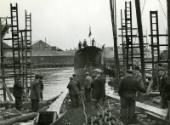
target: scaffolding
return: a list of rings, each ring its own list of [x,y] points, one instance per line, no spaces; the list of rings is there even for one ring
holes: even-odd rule
[[[137,32],[138,28],[136,28],[133,26],[132,9],[132,5],[131,1],[127,2],[126,0],[125,4],[125,8],[124,13],[123,15],[123,10],[121,10],[121,28],[118,29],[121,31],[121,35],[118,35],[121,37],[122,41],[122,58],[124,70],[130,69],[134,69],[134,65],[139,66],[141,67],[139,61],[140,63],[140,44],[139,42],[134,40],[134,38],[138,37]]]
[[[144,55],[146,54],[144,51],[144,50],[147,44],[148,46],[149,44],[144,42],[144,38],[142,26],[140,7],[140,5],[139,1],[135,0],[137,18],[137,22],[138,28],[134,28],[133,26],[132,17],[133,19],[132,12],[132,6],[131,1],[127,2],[126,0],[125,5],[125,9],[123,14],[123,10],[121,10],[121,28],[118,29],[121,31],[121,35],[122,45],[122,53],[123,57],[122,62],[123,60],[123,66],[125,70],[130,68],[131,66],[133,70],[135,65],[135,60],[140,60],[140,65],[143,78],[144,81],[145,79],[145,73],[148,68],[146,65],[147,64],[151,64],[152,66],[152,72],[154,77],[155,73],[154,73],[156,65],[162,63],[168,63],[168,60],[164,59],[165,60],[161,59],[161,47],[165,47],[169,45],[167,44],[162,42],[162,40],[160,44],[160,37],[167,37],[167,34],[161,34],[160,35],[159,30],[158,11],[150,11],[150,37],[151,42],[150,46],[151,50],[151,59]],[[139,39],[137,42],[136,40],[135,42],[134,37],[138,37]],[[133,50],[138,50],[139,52],[138,54],[137,52]],[[136,33],[136,29],[139,32],[137,33]],[[135,35],[135,33],[138,34],[139,35]]]
[[[25,29],[23,30],[19,30],[18,11],[18,5],[16,4],[14,5],[10,4],[10,9],[11,17],[9,18],[5,18],[6,22],[4,25],[4,27],[9,27],[5,29],[7,30],[4,33],[1,29],[1,37],[3,35],[1,38],[1,78],[0,76],[3,86],[3,94],[5,102],[7,100],[6,95],[7,94],[10,101],[14,100],[13,99],[9,89],[6,84],[6,81],[7,79],[14,82],[14,84],[16,83],[18,78],[22,81],[22,84],[25,90],[28,90],[29,86],[27,84],[31,82],[32,69],[31,71],[31,50],[32,38],[31,19],[31,14],[27,15],[27,13],[26,12],[25,21]],[[3,44],[9,42],[11,42],[12,47],[4,47]],[[12,37],[6,38],[4,36],[8,33],[8,36],[10,36]],[[11,31],[10,33],[9,33],[7,32],[10,27]],[[25,91],[26,92],[25,95],[27,98],[28,93]],[[10,19],[10,24],[8,20],[8,19]],[[7,56],[6,53],[9,53]]]

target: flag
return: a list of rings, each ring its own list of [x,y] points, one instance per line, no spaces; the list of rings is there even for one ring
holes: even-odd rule
[[[90,37],[92,35],[91,31],[91,27],[89,27],[89,33],[88,37]]]

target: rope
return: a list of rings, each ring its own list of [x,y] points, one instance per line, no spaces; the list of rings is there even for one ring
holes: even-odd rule
[[[83,107],[83,112],[85,117],[85,121],[87,125],[88,121],[86,110],[83,98],[84,97],[80,96]]]
[[[104,111],[102,107],[98,102],[97,104],[98,108],[100,108],[101,112],[104,113]]]

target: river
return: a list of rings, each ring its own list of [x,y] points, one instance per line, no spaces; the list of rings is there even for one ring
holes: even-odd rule
[[[44,68],[36,70],[33,71],[38,72],[39,72],[44,76],[43,80],[44,84],[44,93],[43,91],[44,100],[50,99],[51,98],[62,93],[62,94],[59,99],[58,99],[50,106],[48,110],[51,111],[57,111],[55,112],[59,113],[59,109],[65,96],[66,95],[68,90],[67,89],[67,85],[69,81],[69,78],[73,73],[74,72],[73,67],[62,67],[60,68]]]
[[[58,99],[52,104],[48,110],[51,111],[57,111],[55,112],[59,113],[59,109],[61,105],[64,98],[68,91],[67,89],[67,85],[69,81],[69,77],[74,73],[74,68],[72,67],[63,67],[59,68],[46,68],[34,69],[33,72],[35,73],[39,73],[43,75],[44,89],[43,95],[45,100],[55,97],[55,96],[60,94],[62,91],[62,94],[59,99]],[[110,90],[111,89],[106,83],[106,88]],[[9,81],[8,86],[10,86],[13,84],[10,82]],[[108,79],[107,80],[108,82]],[[1,97],[2,99],[2,96]]]
[[[59,108],[61,104],[61,103],[65,96],[67,92],[67,88],[66,88],[69,81],[69,78],[73,73],[74,72],[73,67],[62,67],[60,68],[46,68],[34,69],[33,72],[36,73],[38,72],[39,73],[43,75],[44,89],[43,95],[45,100],[55,97],[55,96],[61,94],[59,93],[63,92],[60,98],[54,103],[50,106],[49,110],[51,110],[59,112],[58,106]],[[8,87],[12,87],[13,86],[13,82],[9,79],[7,82]],[[2,100],[2,95],[0,95],[0,100]],[[0,93],[2,94],[2,90]]]

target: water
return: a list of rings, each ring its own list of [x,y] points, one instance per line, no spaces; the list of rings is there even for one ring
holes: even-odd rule
[[[59,99],[58,99],[50,106],[48,110],[51,111],[56,111],[58,113],[64,98],[67,93],[68,92],[67,87],[69,81],[69,77],[72,76],[72,75],[74,71],[73,67],[62,67],[60,68],[46,68],[36,69],[32,71],[35,73],[37,73],[38,72],[44,76],[43,79],[44,85],[44,89],[43,94],[44,100],[47,100],[54,97],[58,95],[62,92],[62,94]],[[109,86],[106,84],[106,91],[112,93],[113,91],[113,89]],[[107,77],[106,81],[107,84],[108,82],[109,79]]]
[[[44,77],[43,76],[44,88],[44,93],[43,91],[44,100],[47,100],[54,97],[58,95],[62,92],[63,92],[63,93],[58,100],[57,100],[50,106],[49,110],[51,110],[59,112],[59,108],[68,90],[67,89],[67,85],[69,81],[69,78],[73,73],[74,72],[73,67],[62,67],[60,68],[46,68],[36,69],[32,71],[35,73],[40,72]],[[6,84],[9,86],[13,86],[13,83],[9,82]],[[1,99],[2,97],[2,96],[0,97]]]
[[[44,100],[45,100],[55,97],[55,96],[60,94],[62,91],[62,94],[59,99],[58,99],[50,106],[48,110],[51,111],[57,111],[55,112],[59,113],[59,109],[65,96],[67,93],[68,92],[67,87],[69,81],[69,77],[73,74],[73,67],[64,67],[60,68],[54,68],[50,69],[44,68],[46,69],[40,69],[41,74],[45,77],[43,78],[44,86],[44,93],[43,91]]]

